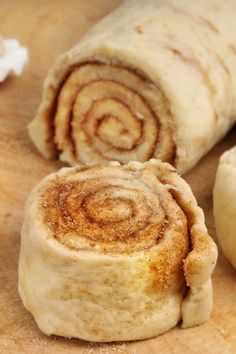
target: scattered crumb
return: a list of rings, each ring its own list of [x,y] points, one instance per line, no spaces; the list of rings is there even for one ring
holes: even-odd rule
[[[136,354],[136,350],[133,350],[133,349],[130,351],[125,343],[119,344],[103,344],[90,342],[88,347],[84,350],[83,354],[121,354],[125,353],[130,354]]]
[[[135,31],[140,34],[143,34],[143,28],[140,26],[138,26],[134,28]]]

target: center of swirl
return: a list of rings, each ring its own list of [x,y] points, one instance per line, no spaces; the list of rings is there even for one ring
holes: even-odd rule
[[[97,135],[104,141],[105,141],[119,149],[119,148],[124,149],[131,149],[135,143],[137,139],[141,138],[140,130],[133,129],[133,131],[128,129],[125,125],[120,119],[114,116],[110,115],[106,115],[98,121],[97,126]],[[135,123],[138,125],[138,122]]]
[[[84,205],[88,218],[93,221],[98,223],[105,224],[120,222],[127,219],[131,218],[134,213],[135,213],[135,209],[133,203],[129,199],[119,198],[119,197],[114,199],[110,197],[99,200],[97,195],[93,195],[86,199]]]

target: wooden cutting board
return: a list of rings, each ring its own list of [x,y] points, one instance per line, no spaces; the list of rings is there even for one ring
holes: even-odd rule
[[[1,0],[0,23],[3,37],[16,37],[29,48],[30,62],[21,78],[10,78],[0,86],[0,278],[0,353],[35,354],[49,353],[54,354],[66,353],[87,354],[97,353],[164,354],[221,354],[236,353],[236,273],[223,256],[221,250],[217,267],[213,277],[214,287],[214,310],[211,320],[199,327],[183,330],[178,327],[165,334],[154,339],[130,343],[104,344],[92,344],[77,340],[70,340],[54,337],[47,337],[40,332],[31,316],[23,307],[17,292],[17,269],[20,239],[20,231],[25,201],[30,190],[43,176],[61,167],[60,163],[47,161],[41,157],[32,144],[26,130],[26,126],[33,116],[40,101],[43,80],[48,70],[58,55],[73,46],[91,25],[117,6],[122,0],[42,0],[38,2],[30,0]],[[215,231],[212,213],[212,188],[219,157],[222,152],[236,143],[236,128],[204,158],[193,171],[185,177],[190,184],[200,204],[205,211],[207,224],[210,233],[215,239]]]

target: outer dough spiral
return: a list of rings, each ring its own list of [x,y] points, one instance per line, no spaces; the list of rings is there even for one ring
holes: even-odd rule
[[[106,165],[83,165],[73,168],[65,168],[45,178],[32,192],[27,203],[22,233],[19,269],[19,292],[25,306],[33,315],[40,329],[48,335],[55,334],[67,337],[76,337],[93,341],[106,341],[133,340],[151,337],[164,332],[174,326],[182,319],[185,327],[201,323],[209,318],[212,306],[211,274],[215,266],[217,251],[214,243],[207,233],[202,210],[198,207],[189,187],[175,172],[171,166],[156,160],[142,164],[135,162],[122,166],[116,161]]]
[[[235,44],[236,32],[235,15],[236,7],[235,0],[222,1],[218,0],[183,0],[175,1],[147,0],[144,8],[140,0],[129,0],[93,27],[79,44],[60,57],[49,73],[44,86],[43,99],[35,118],[29,126],[29,132],[35,144],[45,157],[50,158],[59,154],[60,159],[73,165],[79,162],[106,162],[112,160],[117,160],[124,164],[133,160],[144,162],[152,158],[159,158],[174,165],[180,173],[187,172],[218,141],[222,138],[235,122],[236,112],[236,48]]]
[[[213,195],[214,199],[214,212],[217,235],[221,246],[225,255],[232,265],[236,268],[236,146],[234,148],[224,153],[220,159],[220,160],[217,172]]]

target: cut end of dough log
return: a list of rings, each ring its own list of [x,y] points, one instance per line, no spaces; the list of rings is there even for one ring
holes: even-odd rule
[[[173,128],[170,124],[170,113],[167,101],[160,89],[155,86],[146,76],[133,69],[117,64],[108,64],[96,61],[82,63],[68,72],[64,78],[55,102],[51,108],[51,115],[55,115],[49,119],[54,123],[46,133],[49,137],[47,142],[41,140],[43,124],[37,119],[29,125],[29,133],[41,152],[47,157],[54,157],[56,149],[59,153],[60,159],[73,165],[79,162],[106,162],[112,160],[117,160],[124,164],[134,160],[144,162],[153,157],[159,158],[170,163],[174,164],[176,155],[176,148],[173,138]],[[46,116],[47,111],[41,113]],[[50,147],[54,141],[55,145]]]

